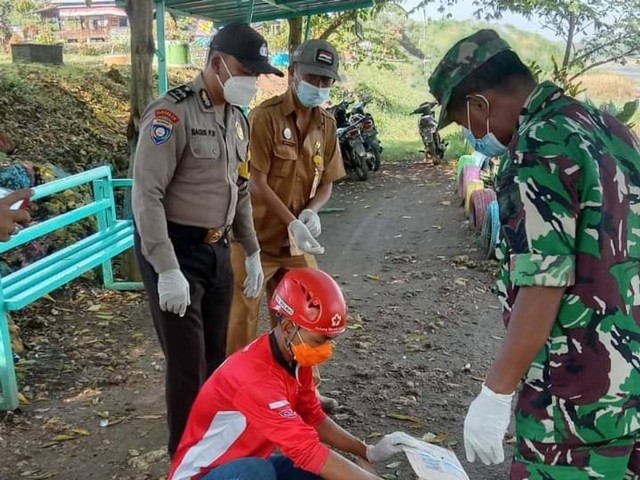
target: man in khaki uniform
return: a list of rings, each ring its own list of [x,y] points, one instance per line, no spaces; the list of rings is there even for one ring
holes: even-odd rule
[[[212,40],[206,67],[191,83],[174,88],[148,106],[142,118],[140,136],[135,160],[133,202],[137,232],[136,249],[154,323],[166,360],[166,395],[170,433],[168,449],[171,456],[175,453],[193,402],[202,384],[224,360],[228,320],[232,297],[233,274],[231,269],[228,236],[231,231],[246,256],[245,266],[248,273],[242,281],[243,294],[254,298],[261,293],[263,278],[258,240],[255,232],[247,179],[238,176],[239,168],[247,161],[249,127],[240,107],[250,104],[257,91],[257,75],[264,73],[283,74],[269,65],[265,39],[245,24],[232,24],[219,31]]]
[[[333,183],[346,175],[337,139],[336,122],[332,116],[319,106],[329,98],[330,88],[338,79],[339,58],[336,51],[327,41],[312,40],[304,43],[294,52],[289,73],[291,80],[287,93],[264,102],[250,113],[251,133],[250,145],[251,159],[251,186],[256,230],[261,247],[261,259],[270,298],[274,284],[289,269],[304,267],[318,268],[314,254],[323,254],[324,250],[316,239],[321,233],[321,223],[317,213],[331,196]],[[246,276],[245,253],[239,244],[232,244],[232,263],[235,277],[233,301],[227,343],[227,356],[256,339],[261,298],[248,298],[243,292],[243,283]],[[325,407],[331,408],[336,403],[323,398]]]

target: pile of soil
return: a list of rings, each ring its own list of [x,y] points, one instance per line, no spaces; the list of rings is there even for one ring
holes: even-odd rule
[[[5,65],[0,72],[0,135],[4,134],[15,146],[8,158],[0,158],[0,163],[13,163],[32,162],[36,167],[46,165],[51,168],[42,172],[42,181],[47,181],[60,174],[55,167],[71,174],[93,167],[106,164],[112,165],[117,173],[124,174],[128,164],[128,148],[126,138],[126,128],[129,111],[129,99],[130,69],[125,67],[103,67],[20,65]],[[287,89],[287,79],[274,76],[262,76],[259,81],[260,93],[255,102],[259,102],[282,93]],[[171,69],[170,74],[170,85],[177,85],[188,81],[197,73],[197,69]]]
[[[280,94],[284,93],[288,87],[288,79],[275,76],[276,75],[264,75],[259,78],[259,92],[254,103],[259,104],[263,101]]]
[[[75,173],[98,165],[111,164],[118,174],[127,170],[128,148],[126,138],[126,126],[129,113],[129,94],[130,72],[128,68],[87,67],[75,66],[6,65],[0,72],[0,133],[6,134],[15,144],[16,148],[6,161],[15,162],[31,161],[36,165],[52,165],[70,173]],[[172,70],[170,84],[179,84],[192,76],[193,70]]]
[[[101,165],[111,165],[116,176],[123,176],[127,172],[129,156],[126,134],[129,106],[130,69],[93,66],[4,65],[0,73],[0,186],[13,189],[34,186]],[[24,266],[65,246],[84,238],[94,232],[96,227],[93,219],[87,219],[37,242],[11,252],[3,257],[0,270],[3,274]],[[35,222],[67,212],[91,200],[90,189],[78,189],[37,202],[30,209]],[[194,70],[172,70],[170,81],[172,85],[181,83],[192,77]],[[17,181],[20,172],[28,172],[26,183]]]

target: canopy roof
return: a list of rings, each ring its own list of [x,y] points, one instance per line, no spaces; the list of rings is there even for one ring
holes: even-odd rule
[[[307,17],[307,28],[306,39],[311,24],[310,20],[312,15],[368,8],[375,6],[375,0],[154,0],[156,8],[156,14],[158,45],[158,67],[160,92],[165,92],[168,88],[168,80],[166,60],[165,15],[166,10],[185,15],[212,20],[218,27],[234,22],[261,22],[280,19]],[[115,0],[117,6],[123,6],[127,0]]]
[[[212,20],[219,25],[226,24],[238,21],[243,22],[251,21],[256,22],[301,17],[318,14],[374,7],[374,0],[164,0],[167,9],[179,13]]]

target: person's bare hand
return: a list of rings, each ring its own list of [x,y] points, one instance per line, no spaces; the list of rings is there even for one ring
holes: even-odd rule
[[[30,189],[24,189],[12,193],[0,199],[0,241],[5,242],[9,240],[12,235],[16,233],[19,224],[24,225],[28,224],[31,220],[29,212],[23,209],[11,210],[12,205],[30,198],[35,193]]]

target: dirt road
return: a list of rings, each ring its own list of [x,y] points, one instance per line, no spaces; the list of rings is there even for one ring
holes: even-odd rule
[[[353,432],[372,441],[381,434],[401,430],[451,446],[462,460],[464,454],[461,435],[464,415],[503,336],[498,304],[490,292],[495,265],[485,261],[476,249],[476,238],[463,226],[462,213],[452,194],[452,173],[422,163],[389,165],[365,183],[347,182],[338,186],[331,207],[345,207],[345,212],[324,215],[321,241],[328,251],[320,260],[323,268],[336,276],[343,286],[350,306],[351,320],[348,333],[340,340],[335,358],[324,371],[323,392],[337,397],[344,407],[333,417]],[[0,415],[0,480],[165,479],[167,464],[163,449],[166,435],[162,378],[162,359],[147,313],[144,297],[138,294],[116,294],[73,288],[30,308],[18,317],[28,349],[22,357],[20,371],[28,404],[15,414]],[[465,464],[471,479],[506,479],[507,465],[490,468]],[[385,478],[411,479],[410,469],[400,458],[379,467]]]

